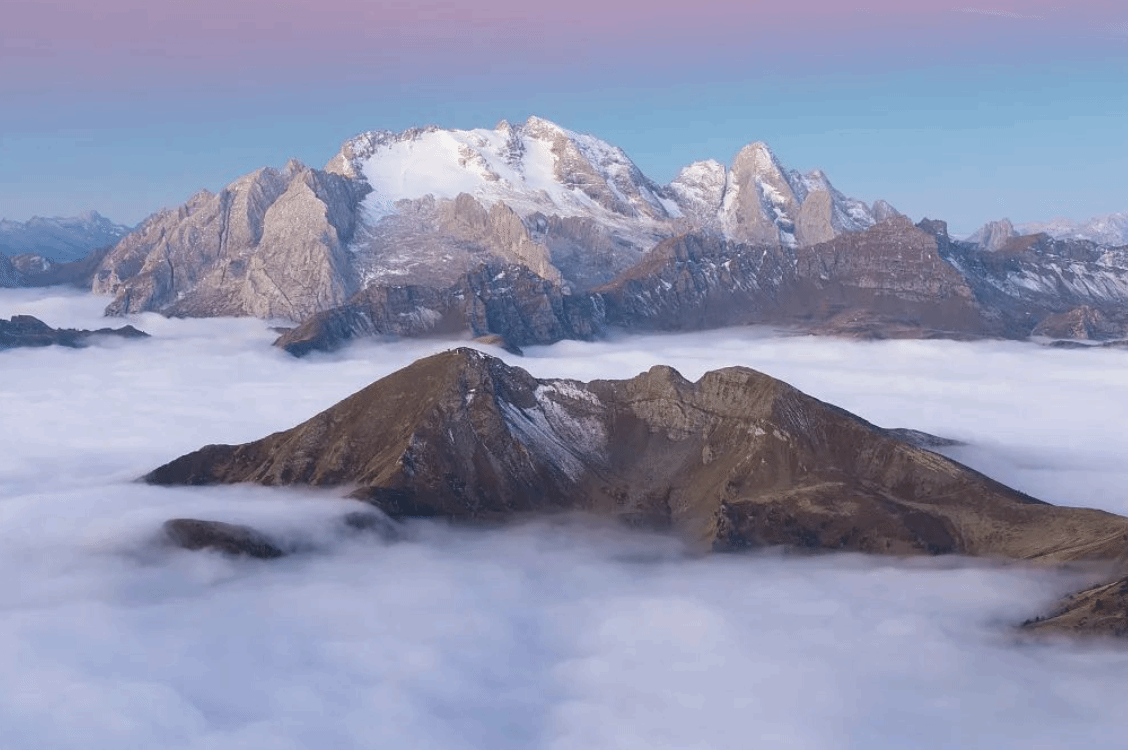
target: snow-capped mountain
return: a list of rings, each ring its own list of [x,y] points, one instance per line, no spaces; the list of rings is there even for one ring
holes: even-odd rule
[[[26,222],[19,222],[5,219],[0,221],[0,254],[10,256],[33,254],[54,262],[63,263],[81,259],[92,251],[115,244],[131,231],[130,227],[115,223],[95,211],[87,211],[75,217],[34,217]]]
[[[386,131],[368,132],[348,141],[325,169],[366,181],[372,189],[364,204],[372,221],[396,212],[395,203],[431,195],[437,199],[453,199],[465,192],[487,205],[503,200],[523,216],[538,211],[564,216],[666,220],[679,215],[676,203],[665,197],[664,190],[646,178],[621,149],[588,135],[574,133],[535,116],[519,127],[503,121],[494,129],[448,130],[430,127],[397,133]]]
[[[607,283],[640,260],[658,241],[696,229],[741,241],[781,247],[799,247],[872,226],[879,216],[897,213],[880,201],[873,209],[836,191],[821,171],[803,175],[783,167],[763,142],[744,148],[729,169],[716,162],[700,162],[685,169],[667,186],[649,179],[619,147],[534,116],[521,125],[500,122],[494,129],[452,130],[429,127],[401,132],[373,131],[348,140],[322,171],[292,163],[284,170],[260,170],[231,184],[218,194],[199,195],[180,208],[154,215],[109,253],[95,281],[95,290],[116,295],[112,312],[154,310],[180,314],[277,316],[298,319],[339,302],[341,295],[376,284],[448,286],[482,262],[520,264],[569,291],[583,291]],[[328,222],[334,231],[314,232]],[[318,278],[313,288],[300,279]]]
[[[996,250],[1004,246],[1010,239],[1027,235],[1045,234],[1055,239],[1064,240],[1083,240],[1107,247],[1128,246],[1128,213],[1115,213],[1093,218],[1085,222],[1078,222],[1068,219],[1060,218],[1045,222],[1032,222],[1016,225],[1006,218],[988,223],[967,238],[968,242],[974,242],[985,249]]]
[[[1045,222],[1033,222],[1020,225],[1016,228],[1022,234],[1044,233],[1058,239],[1075,239],[1088,240],[1101,245],[1112,246],[1128,245],[1128,213],[1114,213],[1107,215],[1095,217],[1084,222],[1076,222],[1068,219],[1060,218]]]
[[[326,170],[366,181],[373,188],[364,204],[371,222],[395,214],[399,203],[423,198],[452,199],[465,192],[487,206],[502,200],[524,218],[534,213],[595,219],[630,238],[633,234],[649,243],[655,234],[668,235],[671,222],[716,228],[732,239],[789,245],[813,244],[846,231],[860,231],[876,223],[871,207],[838,193],[820,170],[804,174],[783,168],[766,144],[758,142],[743,148],[730,169],[715,161],[701,161],[684,168],[669,185],[659,185],[645,175],[621,149],[593,136],[574,132],[535,116],[519,126],[503,121],[493,130],[447,130],[431,127],[396,133],[384,131],[366,133],[348,141]]]

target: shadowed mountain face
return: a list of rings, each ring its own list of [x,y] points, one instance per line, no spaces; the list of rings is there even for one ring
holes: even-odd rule
[[[819,244],[795,247],[740,244],[714,234],[692,233],[665,240],[610,282],[585,293],[571,293],[522,267],[480,266],[449,287],[370,287],[340,308],[310,318],[277,343],[297,355],[313,349],[331,350],[354,337],[373,334],[420,335],[468,331],[476,336],[497,334],[519,345],[549,344],[564,338],[592,338],[612,326],[630,331],[684,331],[752,324],[782,325],[807,332],[865,338],[1025,338],[1031,335],[1105,340],[1128,337],[1128,253],[1079,241],[1054,240],[1046,236],[1012,238],[994,252],[950,240],[944,222],[925,220],[916,225],[896,214],[865,231],[842,234]]]
[[[901,554],[959,553],[1043,560],[1111,559],[1125,550],[1128,520],[1100,511],[1056,507],[1039,502],[760,373],[739,367],[713,371],[693,384],[668,367],[658,367],[626,381],[541,380],[473,350],[461,349],[426,358],[373,384],[295,428],[240,446],[212,445],[172,461],[145,477],[157,485],[253,482],[269,485],[339,486],[394,516],[437,516],[463,520],[498,521],[529,513],[578,510],[616,517],[628,523],[672,531],[704,548],[727,549],[765,545]]]
[[[741,245],[706,236],[689,235],[664,242],[654,249],[645,262],[600,289],[609,323],[632,329],[655,330],[690,330],[742,324],[783,324],[830,332],[864,336],[952,334],[983,335],[988,327],[968,283],[941,256],[938,238],[903,217],[894,217],[862,233],[844,235],[814,246],[786,249]]]
[[[313,316],[280,337],[274,344],[297,356],[316,350],[329,351],[356,337],[388,335],[414,337],[434,335],[455,335],[466,331],[477,337],[498,333],[504,341],[516,346],[549,343],[565,339],[591,339],[601,330],[602,315],[598,307],[599,299],[590,295],[566,295],[558,286],[520,265],[482,265],[461,277],[454,285],[444,288],[421,286],[372,286],[353,296],[345,305]]]

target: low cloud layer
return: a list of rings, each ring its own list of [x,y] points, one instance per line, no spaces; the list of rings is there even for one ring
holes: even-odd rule
[[[178,321],[144,315],[132,321],[155,338],[82,349],[0,351],[0,567],[9,572],[0,585],[0,746],[59,748],[696,748],[1106,747],[1119,745],[1128,728],[1120,697],[1128,652],[1110,647],[1026,643],[1010,627],[1081,583],[1083,576],[947,560],[901,561],[845,556],[801,559],[773,554],[687,558],[675,541],[575,519],[485,532],[417,522],[398,544],[346,533],[339,517],[358,505],[327,493],[247,487],[164,489],[135,484],[137,475],[204,443],[244,441],[291,426],[390,371],[450,342],[366,343],[335,355],[296,360],[269,347],[273,334],[259,321]],[[555,345],[510,360],[543,377],[627,377],[662,361],[693,378],[716,366],[753,366],[885,426],[911,427],[969,441],[959,459],[1046,500],[1128,512],[1127,353],[1049,350],[1022,344],[930,342],[862,343],[776,336],[747,330]],[[176,515],[249,523],[311,549],[282,561],[262,562],[167,550],[154,543],[161,521]],[[98,327],[101,301],[87,295],[18,291],[0,293],[0,317],[28,311],[55,325]]]

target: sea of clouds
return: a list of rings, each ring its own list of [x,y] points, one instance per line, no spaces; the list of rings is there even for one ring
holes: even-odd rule
[[[533,523],[502,530],[468,530],[419,521],[399,543],[346,532],[340,518],[360,506],[333,494],[249,487],[166,489],[137,484],[136,476],[205,443],[246,441],[294,425],[372,381],[451,342],[361,343],[335,355],[297,360],[268,346],[276,334],[255,320],[170,320],[146,314],[129,320],[154,336],[148,341],[105,340],[85,350],[49,349],[0,351],[0,628],[0,748],[491,748],[1017,748],[1114,747],[1128,735],[1122,692],[1128,649],[1114,645],[1030,642],[1011,627],[1085,582],[1079,574],[947,559],[902,561],[849,555],[798,559],[771,552],[702,558],[685,555],[675,540],[578,520]],[[1016,343],[897,342],[861,343],[741,330],[560,344],[505,358],[542,377],[628,377],[657,363],[672,364],[690,379],[721,365],[753,366],[884,426],[909,427],[967,441],[949,454],[1017,488],[1053,502],[1128,511],[1128,351],[1063,351]],[[180,515],[244,523],[305,544],[311,551],[267,562],[172,550],[158,543],[161,522]],[[29,312],[56,326],[101,328],[103,299],[55,290],[0,291],[0,317]]]

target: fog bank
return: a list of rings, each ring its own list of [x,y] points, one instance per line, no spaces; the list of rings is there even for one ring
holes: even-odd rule
[[[255,320],[170,320],[144,314],[128,320],[154,338],[74,349],[0,351],[0,566],[11,573],[0,580],[0,747],[31,748],[692,748],[1112,747],[1122,744],[1128,725],[1120,697],[1128,650],[1104,645],[1040,644],[1019,640],[1011,626],[1083,582],[1075,575],[959,561],[749,555],[686,557],[675,540],[574,519],[485,532],[414,522],[404,542],[347,533],[339,518],[359,505],[324,492],[244,487],[165,489],[131,481],[162,462],[207,443],[246,441],[293,425],[396,368],[452,342],[366,343],[299,361],[268,346],[276,334]],[[951,455],[1042,499],[1128,512],[1127,352],[1061,351],[1014,343],[900,342],[859,343],[742,329],[702,334],[627,338],[535,348],[511,361],[542,377],[628,377],[660,361],[693,378],[722,365],[752,366],[884,426],[910,427],[968,441]],[[155,543],[161,522],[176,515],[249,523],[308,549],[271,563],[170,550]],[[0,291],[0,318],[26,311],[54,325],[100,328],[103,300],[54,290]]]

